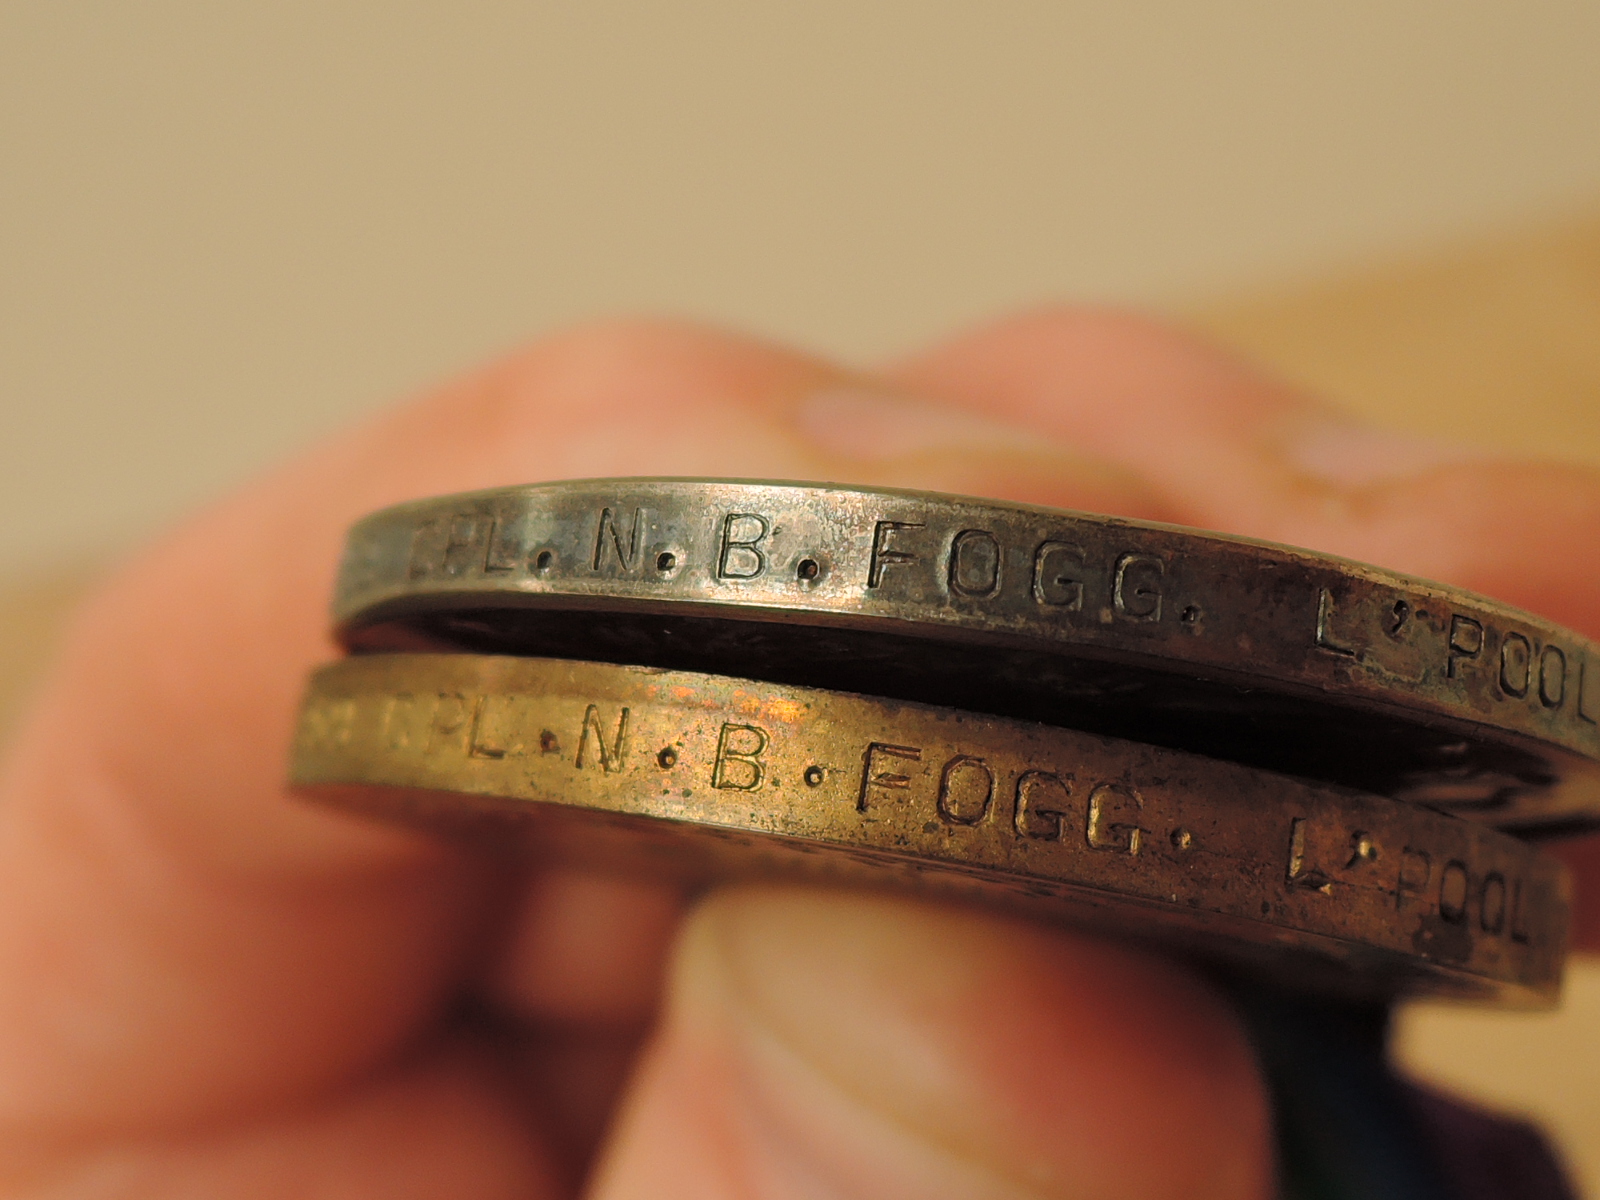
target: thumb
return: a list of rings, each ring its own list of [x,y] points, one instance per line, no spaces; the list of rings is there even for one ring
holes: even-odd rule
[[[595,1180],[596,1200],[748,1197],[997,1198],[1001,1197],[1150,1198],[1266,1197],[1272,1174],[1267,1100],[1242,1029],[1220,996],[1180,967],[1069,932],[916,901],[798,890],[741,888],[713,894],[687,921],[678,944],[664,1020],[630,1090]]]

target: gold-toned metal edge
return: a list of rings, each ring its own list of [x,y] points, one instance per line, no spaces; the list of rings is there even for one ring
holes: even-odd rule
[[[525,815],[530,849],[704,879],[791,873],[965,895],[1205,954],[1331,990],[1441,993],[1536,1005],[1554,1001],[1565,955],[1568,886],[1561,866],[1517,839],[1425,809],[1149,746],[963,712],[721,677],[567,661],[460,655],[384,655],[342,660],[314,676],[297,731],[293,782],[345,805],[446,825],[495,813]]]

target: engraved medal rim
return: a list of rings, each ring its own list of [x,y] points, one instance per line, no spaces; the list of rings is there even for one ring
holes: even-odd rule
[[[822,482],[681,476],[592,477],[490,488],[406,501],[371,513],[352,526],[333,606],[338,635],[349,645],[378,623],[441,614],[508,610],[672,615],[816,626],[864,634],[886,632],[937,645],[1035,647],[1061,658],[1133,666],[1156,675],[1303,698],[1337,709],[1383,713],[1396,724],[1440,731],[1539,760],[1562,793],[1486,810],[1484,820],[1534,836],[1573,832],[1600,824],[1600,734],[1577,728],[1600,644],[1513,605],[1463,589],[1338,556],[1279,543],[1179,525],[947,493]],[[1173,561],[1220,547],[1262,555],[1262,562],[1307,573],[1306,587],[1321,574],[1426,601],[1441,619],[1458,609],[1502,623],[1500,658],[1513,635],[1560,655],[1565,729],[1555,729],[1557,707],[1542,716],[1531,703],[1454,703],[1424,683],[1411,690],[1382,681],[1373,670],[1332,683],[1310,673],[1311,651],[1302,652],[1305,661],[1185,658],[1180,640],[1116,639],[1060,623],[1052,634],[1031,610],[995,616],[963,610],[953,615],[924,602],[871,606],[855,593],[818,595],[764,580],[765,595],[741,597],[735,585],[703,583],[697,575],[649,582],[656,595],[644,595],[631,579],[608,589],[607,578],[577,580],[572,567],[552,580],[532,576],[399,579],[391,568],[380,582],[363,586],[360,563],[377,535],[405,521],[420,526],[465,508],[520,507],[519,518],[614,491],[618,502],[649,499],[651,489],[666,489],[655,499],[690,510],[703,488],[705,508],[740,504],[736,491],[748,489],[751,508],[760,500],[803,508],[825,497],[837,505],[922,504],[992,512],[1006,519],[1071,522],[1111,536],[1120,531],[1174,538]],[[1474,668],[1492,674],[1495,651],[1480,626]],[[1452,624],[1447,654],[1457,652]]]
[[[1559,930],[1555,937],[1560,947],[1546,946],[1539,956],[1517,961],[1550,963],[1550,972],[1532,978],[1513,978],[1510,971],[1496,975],[1429,958],[1416,951],[1409,956],[1391,946],[1380,945],[1369,937],[1365,945],[1348,933],[1335,934],[1304,927],[1303,930],[1282,922],[1261,921],[1255,923],[1275,934],[1279,942],[1292,941],[1296,937],[1350,946],[1393,964],[1404,978],[1398,985],[1392,977],[1385,986],[1399,986],[1402,991],[1443,992],[1505,1002],[1544,1005],[1555,999],[1565,952],[1565,906],[1568,903],[1569,885],[1562,867],[1526,843],[1481,825],[1465,822],[1387,798],[1365,796],[1349,788],[1311,783],[1274,776],[1271,772],[1205,758],[1188,752],[1147,747],[1125,740],[927,705],[887,701],[817,688],[805,688],[687,671],[586,662],[572,660],[470,654],[367,655],[348,658],[320,668],[313,676],[303,708],[291,768],[292,784],[315,795],[319,788],[357,787],[367,789],[377,798],[371,806],[382,812],[387,804],[397,812],[405,806],[400,797],[383,800],[383,795],[405,789],[502,801],[507,811],[524,810],[530,804],[573,811],[596,811],[598,806],[568,797],[516,795],[504,791],[475,790],[466,786],[440,786],[440,781],[454,778],[448,765],[439,768],[439,773],[428,777],[425,772],[408,783],[385,771],[399,771],[400,751],[377,751],[373,746],[366,746],[367,754],[351,751],[341,767],[332,771],[316,767],[320,734],[312,734],[314,722],[311,715],[319,697],[339,700],[341,683],[416,677],[416,683],[464,678],[481,688],[480,696],[513,696],[521,693],[506,690],[511,685],[506,682],[524,678],[536,678],[542,672],[573,681],[573,695],[587,695],[579,684],[586,680],[594,694],[610,691],[609,703],[620,703],[615,695],[649,695],[652,687],[663,693],[676,684],[705,690],[711,696],[745,697],[747,709],[752,697],[771,699],[779,708],[794,704],[814,706],[815,712],[806,719],[815,724],[829,719],[840,727],[853,728],[854,737],[845,739],[852,746],[859,742],[861,730],[869,728],[904,728],[896,720],[952,723],[953,727],[968,731],[975,747],[999,745],[1008,738],[1030,738],[1079,748],[1087,746],[1090,759],[1097,751],[1111,758],[1126,756],[1130,762],[1151,761],[1163,770],[1192,769],[1220,781],[1221,794],[1227,794],[1229,781],[1249,779],[1264,788],[1282,788],[1285,805],[1274,815],[1280,818],[1292,810],[1292,796],[1320,796],[1319,802],[1379,808],[1398,822],[1407,823],[1415,830],[1435,827],[1454,831],[1452,835],[1467,839],[1468,844],[1485,847],[1491,861],[1499,861],[1494,855],[1515,855],[1517,860],[1533,864],[1546,877],[1556,880],[1555,898],[1563,907],[1560,915],[1543,914],[1544,925],[1554,921]],[[1222,911],[1214,913],[1192,907],[1186,911],[1175,904],[1169,910],[1164,899],[1105,888],[1082,879],[1061,878],[1056,882],[1070,891],[1100,891],[1099,903],[1183,914],[1173,918],[1231,928],[1256,919]],[[624,816],[642,816],[653,820],[684,820],[689,826],[720,828],[747,838],[788,838],[788,834],[757,827],[753,810],[748,824],[739,824],[744,809],[740,806],[729,808],[730,820],[717,823],[673,814],[662,807],[662,812],[649,811],[649,802],[641,799],[639,810],[612,810],[601,805],[598,810]],[[1049,878],[1038,874],[997,868],[992,863],[957,858],[929,863],[936,870],[968,870],[985,876],[1008,875],[1013,882],[1045,881]],[[874,844],[863,837],[857,843],[861,853],[905,859],[909,863],[919,860],[919,852],[889,844]],[[588,713],[577,742],[580,778],[595,779],[596,767],[591,764],[585,776],[581,760],[589,737]],[[867,788],[873,770],[872,747],[881,744],[870,739],[863,768],[862,787]],[[677,701],[685,712],[704,711],[714,714],[706,720],[715,720],[718,709],[709,701],[700,703],[699,711],[685,699]],[[1483,876],[1480,918],[1487,932],[1489,875]],[[850,727],[850,712],[881,715],[873,717],[878,724],[857,720],[857,727]],[[825,841],[826,849],[849,855],[850,845],[842,841]],[[622,724],[617,728],[617,751],[621,755],[622,729],[627,725],[627,708],[623,706]],[[1191,799],[1187,803],[1213,805],[1242,803],[1236,796],[1227,800],[1207,802]],[[1402,860],[1396,898],[1403,896],[1406,887]],[[734,708],[731,700],[717,700],[714,703],[727,705],[721,715],[745,711]],[[1143,785],[1148,796],[1155,795],[1130,774],[1128,786],[1135,789],[1133,795]],[[458,754],[464,763],[471,760],[470,747],[464,742]],[[1506,892],[1506,877],[1500,879],[1502,926]],[[659,708],[671,709],[669,701],[658,696],[650,701]],[[1021,792],[1018,792],[1017,836],[1021,836]],[[1438,887],[1442,889],[1452,861],[1445,862]],[[1461,868],[1464,889],[1469,886],[1471,877],[1466,865]],[[460,722],[450,727],[450,736],[457,736],[461,728]],[[609,778],[611,768],[601,763],[602,778]],[[604,732],[600,736],[599,755],[604,756]],[[1005,752],[999,749],[991,750],[994,762]],[[1091,847],[1094,845],[1093,815],[1090,820]],[[427,754],[432,753],[433,735],[430,733]],[[466,768],[461,768],[459,778],[467,780]],[[763,754],[768,743],[763,741],[757,755]],[[1461,900],[1461,912],[1466,913],[1467,899]],[[722,761],[721,743],[717,747],[718,763]],[[1065,839],[1064,825],[1055,836]],[[987,819],[989,809],[986,801],[982,819]],[[1443,891],[1440,891],[1439,907],[1443,911]],[[1536,927],[1542,919],[1538,913],[1533,918]],[[1136,843],[1128,854],[1139,854]],[[1225,886],[1231,876],[1219,876]],[[1273,941],[1263,935],[1260,945]],[[1360,899],[1358,883],[1351,883]],[[1144,812],[1144,801],[1139,802],[1139,813]],[[338,750],[326,751],[337,759]],[[1264,831],[1248,836],[1265,837]],[[452,692],[465,705],[465,698]],[[704,768],[708,764],[702,760],[698,766]],[[1018,759],[1021,764],[1035,760]],[[733,727],[752,728],[753,724]],[[990,772],[992,796],[993,773]],[[1021,787],[1021,777],[1018,778],[1017,787]],[[725,721],[724,732],[730,727]]]

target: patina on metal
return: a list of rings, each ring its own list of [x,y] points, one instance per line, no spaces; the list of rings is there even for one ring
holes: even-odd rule
[[[1182,528],[928,493],[729,481],[615,479],[509,488],[405,504],[368,517],[351,531],[334,612],[348,644],[369,649],[436,647],[567,656],[735,674],[969,708],[1146,741],[1406,799],[1529,835],[1569,832],[1600,824],[1600,653],[1586,638],[1481,596],[1324,555]]]
[[[1238,962],[1295,986],[1373,995],[1426,991],[1538,1005],[1554,1001],[1563,968],[1569,902],[1563,867],[1521,839],[1418,806],[1153,746],[994,716],[736,678],[569,660],[444,654],[354,656],[315,674],[298,723],[292,781],[324,801],[436,826],[469,827],[538,854],[702,882],[745,876],[801,875],[858,885],[907,887],[1019,908],[1208,958]]]

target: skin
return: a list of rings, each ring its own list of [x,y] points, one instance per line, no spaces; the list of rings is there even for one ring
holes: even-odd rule
[[[1181,967],[1074,932],[906,900],[777,887],[718,891],[691,906],[659,887],[562,871],[522,872],[415,834],[307,805],[281,786],[293,710],[306,669],[334,655],[323,612],[343,529],[366,510],[416,496],[550,478],[620,474],[701,474],[809,478],[938,488],[1183,522],[1330,550],[1488,592],[1600,635],[1600,572],[1572,568],[1573,551],[1600,543],[1600,475],[1574,467],[1490,460],[1352,430],[1316,403],[1172,331],[1126,315],[1052,309],[975,331],[871,375],[707,329],[657,324],[594,327],[540,344],[317,448],[202,514],[129,562],[84,609],[0,776],[0,1194],[20,1197],[726,1197],[1264,1198],[1272,1192],[1270,1118],[1250,1046],[1224,999]],[[1600,904],[1580,889],[1579,944],[1600,947]],[[1570,852],[1587,883],[1595,852]]]

